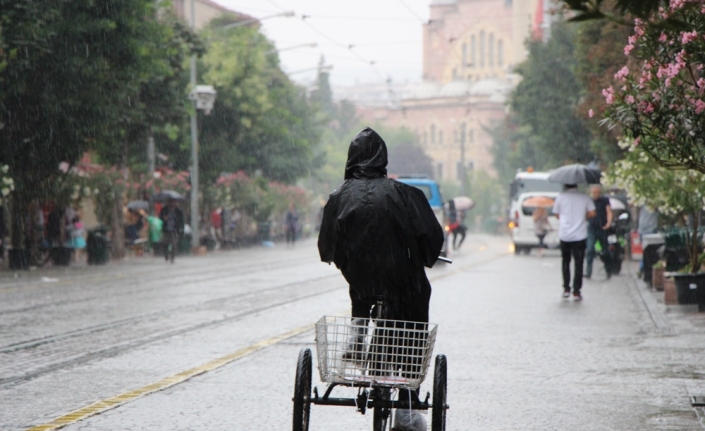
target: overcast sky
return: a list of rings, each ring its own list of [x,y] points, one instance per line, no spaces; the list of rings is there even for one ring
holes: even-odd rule
[[[318,43],[316,48],[303,48],[280,52],[283,69],[291,74],[291,78],[302,83],[310,82],[315,76],[315,71],[295,73],[302,70],[316,67],[321,55],[325,56],[326,63],[332,65],[331,78],[333,85],[346,86],[357,83],[382,82],[390,76],[394,82],[420,81],[422,53],[422,21],[427,21],[430,0],[213,0],[225,7],[260,18],[286,11],[293,11],[295,16],[264,19],[262,23],[264,33],[281,49],[301,44]]]

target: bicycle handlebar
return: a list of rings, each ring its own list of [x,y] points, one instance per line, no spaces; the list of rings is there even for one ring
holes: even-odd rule
[[[439,256],[437,260],[443,262],[450,264],[454,263],[452,262],[454,261],[445,257]]]

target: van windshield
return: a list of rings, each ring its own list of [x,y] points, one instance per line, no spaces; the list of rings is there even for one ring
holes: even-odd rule
[[[510,191],[511,199],[516,200],[521,193],[534,192],[558,192],[562,191],[563,185],[558,183],[553,183],[546,180],[538,179],[515,179],[510,186]]]

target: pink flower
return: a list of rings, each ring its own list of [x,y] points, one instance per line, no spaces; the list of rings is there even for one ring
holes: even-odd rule
[[[612,87],[611,86],[607,88],[602,90],[602,94],[605,98],[607,104],[612,104],[614,100],[614,91]]]
[[[626,78],[629,72],[629,70],[627,66],[625,66],[621,69],[614,75],[615,79],[617,79],[621,81],[624,81]]]
[[[624,51],[625,56],[628,56],[633,49],[634,49],[634,45],[630,44],[629,44],[625,46]]]
[[[629,104],[633,104],[635,103],[635,99],[632,95],[628,95],[625,99],[625,101]]]
[[[650,103],[645,107],[644,112],[644,113],[649,114],[653,112],[654,112],[654,108],[653,104]]]
[[[697,39],[698,34],[696,30],[691,31],[693,32],[682,32],[681,35],[682,44],[687,44],[696,39]]]
[[[696,114],[701,114],[704,110],[705,112],[705,102],[702,100],[699,99],[695,101],[695,110]]]
[[[658,39],[659,42],[665,42],[667,41],[667,37],[665,33],[663,32],[661,32],[661,34]]]
[[[589,119],[590,117],[591,119],[594,115],[594,113],[593,109],[590,109],[588,112]]]
[[[634,141],[634,146],[638,146],[640,144],[641,138],[642,137],[637,137]]]

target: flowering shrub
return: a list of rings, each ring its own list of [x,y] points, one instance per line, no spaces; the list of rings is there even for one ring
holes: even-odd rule
[[[613,184],[627,192],[632,202],[638,205],[646,205],[657,209],[661,213],[678,219],[688,232],[688,248],[690,263],[690,268],[697,270],[698,248],[701,239],[698,233],[698,214],[705,206],[705,174],[693,169],[674,170],[665,168],[640,145],[634,145],[633,140],[628,139],[620,142],[621,147],[630,149],[626,152],[625,158],[617,162],[606,176],[607,183]]]
[[[626,64],[615,76],[621,86],[605,88],[603,92],[607,106],[603,123],[622,126],[626,134],[633,139],[629,141],[631,147],[640,147],[642,152],[649,155],[655,163],[667,168],[686,169],[705,172],[705,79],[704,75],[705,59],[705,5],[702,0],[672,0],[668,9],[661,8],[653,22],[635,21],[634,34],[630,37],[624,51],[626,55],[632,54],[640,60]],[[658,23],[672,17],[682,26],[665,26]]]
[[[9,175],[9,166],[5,165],[0,168],[0,204],[2,204],[4,198],[6,198],[15,188],[13,179]]]
[[[189,173],[188,171],[180,171],[164,170],[155,172],[154,177],[150,179],[147,175],[142,175],[139,177],[137,189],[141,191],[145,195],[149,195],[152,190],[156,193],[166,190],[172,190],[181,194],[182,196],[187,197],[191,189],[191,185],[188,183]]]
[[[218,205],[227,208],[237,207],[245,213],[260,222],[268,220],[272,214],[285,212],[291,202],[301,209],[308,204],[308,196],[303,188],[274,182],[268,182],[263,178],[252,179],[245,173],[241,171],[236,173],[222,176],[215,183],[215,199]]]

